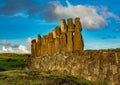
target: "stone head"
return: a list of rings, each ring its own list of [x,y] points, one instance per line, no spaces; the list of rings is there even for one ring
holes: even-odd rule
[[[56,38],[56,33],[55,28],[52,32],[53,34],[53,38]]]
[[[55,29],[55,33],[56,37],[59,37],[61,33],[61,30],[59,26],[58,25]]]
[[[81,31],[82,27],[81,24],[80,19],[81,18],[77,17],[75,19],[75,25],[76,29],[80,29]]]
[[[53,33],[51,32],[48,34],[50,39],[54,38],[53,37]]]
[[[36,43],[36,39],[33,39],[31,42],[31,44],[35,44]]]
[[[40,42],[41,37],[38,33],[37,38],[37,42]]]
[[[61,32],[65,33],[66,31],[67,33],[67,26],[65,20],[66,19],[61,19],[60,22]]]
[[[68,24],[68,31],[74,31],[74,27],[73,20],[72,18],[68,18],[67,20]]]

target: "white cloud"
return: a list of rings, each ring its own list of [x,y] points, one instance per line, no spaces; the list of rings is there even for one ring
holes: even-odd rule
[[[31,44],[32,38],[28,37],[30,38],[27,38],[27,42],[30,46]]]
[[[0,52],[6,53],[8,51],[5,46],[3,46],[1,51]]]
[[[12,47],[6,48],[4,45],[0,51],[0,53],[16,53],[15,50],[14,51]]]
[[[0,48],[1,46],[0,50],[0,53],[30,53],[31,47],[31,42],[32,38],[28,37],[30,38],[28,38],[24,40],[9,40],[10,42],[9,42],[6,40],[4,40],[0,41],[0,46],[1,44]],[[12,44],[14,43],[18,43],[18,45]],[[13,43],[10,43],[11,41]]]
[[[20,17],[27,18],[29,16],[27,14],[21,13],[17,13],[12,16],[13,17]]]
[[[99,9],[101,16],[107,19],[108,18],[113,18],[118,21],[120,21],[120,17],[116,15],[111,12],[109,12],[107,7],[101,7],[101,9]]]
[[[9,53],[14,53],[15,51],[13,48],[9,47],[8,50]]]
[[[108,24],[106,20],[106,17],[104,16],[107,16],[107,18],[111,18],[110,17],[115,19],[116,20],[120,20],[120,18],[111,12],[107,11],[109,10],[105,8],[103,10],[103,7],[100,7],[88,5],[87,6],[85,5],[74,5],[70,4],[68,0],[66,0],[67,6],[64,6],[57,2],[58,3],[53,3],[55,7],[54,14],[60,17],[61,18],[66,18],[73,17],[71,18],[79,17],[81,18],[81,22],[84,28],[91,29],[97,29],[107,25]],[[98,11],[101,11],[101,13],[100,15]]]
[[[30,53],[30,51],[28,51],[27,47],[23,45],[20,45],[18,48],[17,53]]]
[[[14,48],[10,47],[8,48],[4,46],[3,46],[1,50],[0,48],[0,53],[21,53],[19,54],[24,53],[30,53],[30,52],[27,48],[26,46],[22,45],[21,44],[18,48]]]

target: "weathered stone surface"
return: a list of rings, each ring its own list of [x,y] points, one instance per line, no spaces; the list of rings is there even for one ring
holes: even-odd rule
[[[52,31],[53,35],[54,40],[56,37],[56,31],[55,29]]]
[[[74,25],[72,21],[72,18],[70,18],[66,21],[68,21],[68,26],[67,39],[66,52],[72,52],[74,47],[73,44],[74,46],[73,37],[73,33],[75,30]]]
[[[53,33],[49,33],[48,46],[48,54],[51,55],[54,53],[54,44]]]
[[[79,50],[77,51],[82,50],[84,49],[83,39],[81,33],[82,27],[80,22],[80,18],[76,17],[78,18],[75,18],[75,25],[76,29],[74,35],[74,50],[76,51]]]
[[[48,45],[49,39],[49,35],[46,35],[45,38],[45,48],[44,46],[45,50],[45,54],[48,54]]]
[[[41,54],[41,45],[42,41],[41,40],[41,36],[39,35],[37,36],[36,49],[36,56],[40,56]]]
[[[73,32],[69,31],[67,33],[67,43],[66,48],[66,52],[72,52],[74,47],[73,46]]]
[[[34,57],[36,56],[36,50],[35,52],[36,46],[36,40],[34,38],[31,42],[31,56]]]
[[[75,26],[77,30],[78,28],[81,32],[82,29],[82,26],[80,20],[79,16],[78,18],[77,16],[75,19]]]
[[[61,30],[59,26],[57,26],[55,30],[56,32],[56,37],[59,38],[60,38]]]
[[[120,64],[120,56],[119,58],[120,54],[120,48],[119,50],[117,49],[116,53],[115,56],[116,54],[116,59],[115,59],[117,64]]]
[[[69,18],[67,19],[68,23],[68,31],[70,31],[74,32],[75,30],[72,18]]]
[[[67,40],[67,26],[65,20],[66,19],[61,19],[60,22],[61,29],[60,40],[60,51],[65,51],[66,50]]]
[[[48,53],[48,37],[47,36],[43,36],[41,46],[41,55],[44,55]]]
[[[55,52],[61,51],[60,50],[60,37],[61,31],[60,27],[56,27],[55,32],[56,37],[54,41],[55,41]]]
[[[39,70],[48,71],[48,70],[55,71],[53,70],[63,73],[68,73],[74,75],[81,76],[88,80],[96,82],[96,81],[105,82],[108,84],[106,85],[118,85],[120,84],[119,80],[120,74],[120,64],[112,61],[116,58],[116,56],[115,54],[117,53],[114,49],[113,51],[105,50],[90,50],[86,50],[84,51],[76,51],[69,53],[62,52],[58,53],[53,54],[55,55],[49,56],[44,56],[34,57],[32,60],[32,64],[29,64],[34,66],[32,67],[39,69]],[[109,54],[113,54],[114,55],[109,56]],[[104,55],[104,53],[106,54],[108,55]],[[117,57],[120,58],[120,56]],[[111,58],[112,56],[112,60]]]
[[[66,49],[67,41],[67,37],[66,33],[61,33],[60,38],[60,49],[61,51],[65,51]]]
[[[65,20],[66,19],[61,19],[60,22],[61,31],[62,33],[66,33],[67,31],[67,26]]]

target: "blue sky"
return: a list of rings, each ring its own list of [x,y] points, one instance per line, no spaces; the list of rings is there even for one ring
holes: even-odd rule
[[[36,35],[39,34],[42,36],[52,31],[55,27],[60,25],[59,20],[63,18],[66,19],[70,17],[74,19],[76,17],[80,17],[83,29],[82,33],[85,45],[85,49],[101,49],[116,48],[120,48],[120,10],[119,3],[120,5],[120,0],[93,0],[0,0],[0,53],[7,52],[26,53],[30,52],[30,40],[36,38]]]

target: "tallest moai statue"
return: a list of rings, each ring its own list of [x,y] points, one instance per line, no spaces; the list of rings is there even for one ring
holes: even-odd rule
[[[78,17],[76,17],[75,20],[75,25],[76,29],[74,35],[74,50],[77,51],[85,49],[84,48],[83,39],[81,34],[82,28],[82,26],[80,22],[80,18]]]

